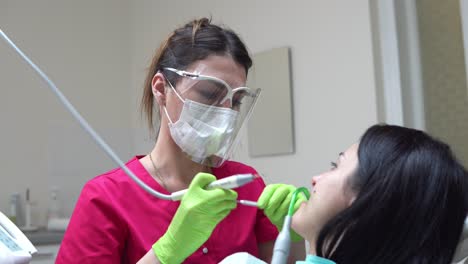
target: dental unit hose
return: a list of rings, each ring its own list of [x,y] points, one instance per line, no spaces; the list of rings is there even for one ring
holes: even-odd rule
[[[170,195],[160,193],[148,186],[135,175],[123,162],[110,147],[89,124],[80,114],[64,95],[41,69],[28,58],[8,37],[0,28],[0,35],[45,81],[54,94],[56,95],[65,107],[73,116],[81,126],[106,153],[112,160],[118,164],[127,175],[143,189],[152,195],[161,199],[177,201],[181,199],[187,190],[178,191]],[[239,187],[257,178],[259,176],[252,174],[242,174],[238,175],[235,175],[213,182],[206,187],[208,189],[217,187],[224,188],[234,188]]]
[[[288,257],[289,256],[291,240],[290,235],[290,231],[292,219],[294,212],[294,204],[297,202],[296,198],[298,193],[302,192],[308,200],[310,198],[310,194],[308,190],[303,187],[299,187],[301,188],[296,189],[293,194],[290,203],[288,213],[285,218],[282,229],[277,238],[274,245],[272,260],[271,264],[283,264],[287,263]]]

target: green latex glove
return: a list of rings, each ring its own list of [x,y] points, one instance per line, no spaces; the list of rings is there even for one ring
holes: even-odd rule
[[[237,205],[237,193],[232,190],[222,189],[218,188],[209,190],[202,189],[207,185],[216,180],[215,176],[207,173],[198,173],[194,178],[191,183],[186,194],[182,198],[181,203],[172,220],[165,234],[152,246],[153,250],[160,262],[164,264],[175,263],[181,263],[201,246],[210,236],[216,225],[230,213]]]
[[[267,186],[263,191],[258,201],[258,207],[264,210],[265,215],[269,218],[272,223],[277,227],[280,232],[282,229],[285,217],[288,213],[289,207],[292,197],[293,193],[297,188],[291,185],[283,184],[272,184]],[[294,213],[300,206],[302,202],[308,201],[302,193],[297,195],[295,204],[294,205]],[[294,230],[291,230],[291,240],[295,242],[303,240]]]

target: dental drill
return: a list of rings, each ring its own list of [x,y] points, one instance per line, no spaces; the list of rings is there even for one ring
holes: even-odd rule
[[[248,183],[259,176],[255,174],[237,174],[239,175],[235,175],[218,180],[209,184],[206,188],[207,189],[219,188],[230,189],[236,188]],[[187,191],[187,189],[185,189],[180,191],[174,192],[171,194],[172,198],[172,200],[180,200]],[[242,204],[243,199],[238,203]]]
[[[78,122],[81,126],[113,161],[118,164],[127,175],[143,189],[152,195],[161,199],[177,201],[181,199],[187,190],[184,190],[173,193],[171,195],[163,194],[154,190],[142,181],[130,170],[128,168],[110,147],[90,125],[80,114],[64,95],[41,69],[35,64],[15,45],[13,41],[9,39],[7,35],[0,29],[0,36],[20,55],[22,59],[28,63],[47,84],[48,86],[66,108]],[[252,181],[259,176],[258,175],[250,174],[242,174],[238,175],[235,175],[213,182],[206,187],[208,189],[216,187],[230,189],[239,187]],[[253,206],[254,202],[248,201],[249,205]],[[240,201],[237,201],[241,204],[244,204]]]

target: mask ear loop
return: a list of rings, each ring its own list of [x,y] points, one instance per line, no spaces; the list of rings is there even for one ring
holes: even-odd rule
[[[173,86],[171,82],[163,75],[169,85],[173,91],[182,102],[185,103],[185,101],[179,94]],[[166,106],[164,105],[163,107],[167,117],[168,118],[170,123],[173,124],[174,124],[174,123],[170,117],[167,110]]]
[[[179,94],[169,80],[166,78],[166,80],[171,88],[177,96],[182,102],[186,102],[185,101]]]
[[[166,107],[164,105],[164,110],[166,114],[166,117],[170,120],[168,121],[172,124],[174,124],[169,115]]]

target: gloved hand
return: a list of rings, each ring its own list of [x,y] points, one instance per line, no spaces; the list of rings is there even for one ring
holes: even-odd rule
[[[164,264],[173,263],[181,263],[201,246],[210,236],[216,225],[230,213],[237,205],[237,192],[230,190],[217,188],[209,190],[202,189],[207,185],[216,180],[215,176],[207,173],[198,173],[192,181],[187,191],[182,198],[181,203],[172,220],[165,234],[152,246],[153,250],[160,262]]]
[[[285,217],[288,213],[289,207],[292,197],[293,193],[297,188],[291,185],[283,184],[272,184],[267,186],[263,191],[258,201],[258,207],[264,210],[265,215],[269,218],[272,223],[277,227],[280,232],[282,229]],[[294,212],[300,207],[301,203],[307,201],[305,197],[302,193],[298,193],[296,197],[296,201],[294,205]],[[292,230],[291,231],[291,240],[295,242],[303,240],[304,239]]]

